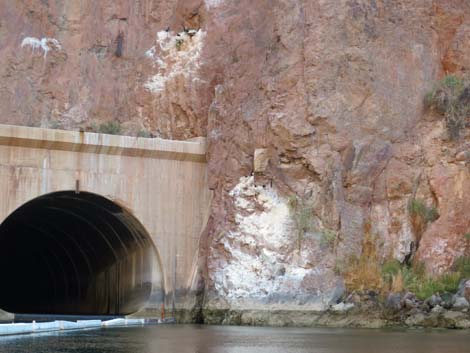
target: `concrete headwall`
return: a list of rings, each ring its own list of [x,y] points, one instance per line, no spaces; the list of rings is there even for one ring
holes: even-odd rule
[[[199,239],[207,220],[211,194],[207,186],[205,140],[177,141],[120,136],[4,125],[0,125],[0,188],[2,195],[0,202],[0,222],[25,203],[39,196],[54,192],[78,189],[103,196],[126,208],[139,220],[151,236],[160,258],[162,276],[166,293],[171,293],[175,282],[177,291],[183,292],[191,287],[195,272]],[[171,296],[167,296],[167,305],[171,303]]]

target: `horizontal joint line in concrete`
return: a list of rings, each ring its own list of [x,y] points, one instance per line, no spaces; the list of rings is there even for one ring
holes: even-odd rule
[[[68,151],[90,153],[164,159],[190,161],[204,163],[206,162],[206,147],[204,139],[200,142],[166,140],[157,138],[140,138],[125,136],[110,135],[93,133],[46,129],[7,125],[0,125],[0,145]]]

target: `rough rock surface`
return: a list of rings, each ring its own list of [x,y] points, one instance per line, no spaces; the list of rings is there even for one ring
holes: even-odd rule
[[[1,122],[34,126],[72,129],[80,127],[90,129],[102,122],[113,120],[122,123],[124,133],[135,134],[142,130],[151,130],[154,135],[170,138],[181,139],[205,135],[209,97],[205,99],[211,83],[198,79],[197,47],[201,48],[205,33],[203,29],[194,40],[197,44],[189,46],[187,38],[176,55],[176,48],[167,48],[162,42],[162,32],[166,34],[165,29],[170,26],[169,42],[173,44],[177,33],[183,31],[183,25],[199,29],[198,14],[201,4],[193,1],[129,1],[125,0],[85,1],[12,1],[2,0],[0,8],[0,75],[1,79],[0,110]],[[157,75],[161,77],[159,85],[166,89],[158,90],[151,84]],[[192,66],[188,64],[187,51],[195,61]],[[116,54],[119,45],[122,51],[121,57]],[[190,16],[193,23],[184,19]]]
[[[101,121],[118,120],[130,135],[145,129],[155,136],[178,139],[207,136],[209,143],[208,161],[209,185],[215,192],[211,215],[202,248],[207,309],[254,308],[321,309],[337,301],[344,287],[338,261],[361,255],[365,224],[369,224],[377,238],[378,260],[423,261],[430,273],[439,274],[449,269],[457,257],[469,255],[470,201],[466,194],[470,187],[467,137],[457,142],[448,141],[443,118],[424,109],[423,98],[434,82],[448,73],[460,73],[470,68],[470,3],[463,0],[403,0],[247,1],[210,0],[80,1],[0,0],[0,122],[36,126],[95,129]],[[411,199],[418,199],[438,210],[439,218],[433,222],[423,222],[410,214],[408,206]],[[309,216],[309,226],[300,234],[289,202],[294,198],[301,199]],[[252,176],[255,150],[264,149],[266,164],[263,175]],[[122,46],[122,56],[116,55],[117,48]]]
[[[300,251],[293,246],[282,250],[283,257],[292,256],[291,263],[319,274],[325,283],[338,283],[342,278],[334,270],[339,261],[361,254],[365,227],[368,223],[376,235],[380,261],[391,257],[402,261],[424,261],[430,273],[439,274],[449,269],[457,257],[469,254],[470,249],[464,235],[470,228],[465,212],[468,208],[464,191],[470,179],[465,161],[456,161],[455,155],[465,149],[463,140],[456,144],[447,140],[443,119],[423,109],[424,94],[450,69],[451,63],[459,62],[470,50],[462,27],[469,23],[469,4],[463,1],[371,1],[333,1],[315,2],[277,1],[274,7],[263,1],[256,4],[222,1],[208,11],[208,33],[218,33],[218,40],[208,42],[213,51],[224,54],[218,58],[224,70],[224,80],[216,86],[214,100],[210,107],[208,126],[210,183],[216,194],[208,242],[208,290],[218,292],[245,285],[244,278],[237,282],[229,280],[230,274],[220,275],[226,265],[245,264],[236,251],[249,252],[253,245],[246,244],[232,248],[225,246],[231,234],[247,234],[237,217],[240,202],[232,191],[240,182],[240,178],[252,173],[254,150],[262,148],[270,152],[268,168],[258,184],[273,187],[286,203],[294,194],[307,201],[313,221],[313,230],[307,233]],[[440,217],[434,222],[421,222],[411,215],[408,206],[412,199],[419,199],[428,207],[437,209]],[[301,289],[334,300],[333,292],[314,282],[314,287],[304,287],[301,281]],[[249,292],[239,293],[237,298],[224,298],[228,307],[256,293],[260,286]],[[324,234],[337,234],[332,247],[321,247]],[[268,216],[271,210],[256,206],[258,217]],[[255,266],[250,272],[257,279],[263,278]],[[263,247],[263,239],[254,237],[256,245]],[[458,71],[466,67],[454,65]]]

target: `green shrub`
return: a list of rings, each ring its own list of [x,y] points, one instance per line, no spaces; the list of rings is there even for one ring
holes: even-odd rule
[[[298,246],[299,251],[300,251],[305,234],[310,231],[314,230],[313,213],[313,207],[310,202],[305,200],[301,199],[294,195],[288,199],[288,203],[289,209],[297,230]]]
[[[108,122],[100,124],[98,128],[98,132],[101,133],[115,135],[120,135],[122,132],[122,128],[120,123],[116,121],[108,121]]]
[[[389,260],[384,263],[381,268],[381,273],[383,281],[383,285],[386,286],[385,290],[399,291],[403,290],[403,281],[402,266],[400,262],[396,260]],[[400,282],[400,289],[396,288],[397,282]]]
[[[461,134],[461,130],[465,127],[465,123],[470,111],[470,82],[452,75],[448,75],[435,86],[434,89],[427,93],[425,97],[425,105],[429,108],[433,108],[445,117],[449,137],[454,140],[459,138]]]
[[[143,129],[138,132],[137,137],[147,138],[151,138],[152,136],[151,132],[150,131],[146,129]]]
[[[29,120],[26,124],[26,126],[31,127],[41,127],[41,121],[33,120]]]
[[[426,223],[435,221],[439,216],[437,209],[434,206],[428,207],[424,204],[424,202],[418,199],[412,199],[408,205],[408,209],[411,215],[421,217]]]
[[[346,265],[343,259],[336,258],[335,261],[334,272],[336,275],[340,275],[344,274],[346,267]]]
[[[414,293],[418,299],[424,300],[436,293],[451,292],[456,292],[460,281],[461,277],[460,273],[456,272],[445,274],[436,278],[418,276],[415,274],[409,274],[408,278],[405,276],[405,287],[410,291]]]
[[[448,75],[443,79],[435,85],[435,87],[431,91],[426,94],[425,99],[425,103],[427,107],[434,108],[441,114],[445,114],[451,111],[456,111],[456,109],[459,105],[459,98],[463,92],[465,88],[465,84],[463,80],[457,77],[452,75]]]
[[[454,271],[460,273],[461,277],[463,278],[470,279],[470,257],[463,257],[465,256],[458,258],[455,262],[453,268]]]
[[[439,277],[437,282],[439,286],[442,286],[442,289],[440,289],[440,292],[456,292],[458,289],[460,281],[462,278],[462,274],[458,272],[450,272],[452,273],[445,274],[440,277]]]
[[[461,79],[453,75],[447,75],[442,81],[442,85],[447,88],[457,93],[462,91],[464,88],[464,81]]]
[[[398,261],[392,260],[383,264],[382,269],[382,274],[384,281],[390,287],[394,278],[401,275],[403,283],[403,288],[415,294],[418,299],[424,300],[437,293],[450,292],[456,292],[460,281],[463,277],[461,271],[453,271],[434,278],[427,275],[423,264],[417,264],[413,266],[408,266],[400,264]],[[468,269],[470,272],[470,260],[468,263],[469,267]]]
[[[324,247],[328,247],[333,248],[337,237],[337,232],[327,229],[325,229],[321,231],[320,236],[320,245]]]
[[[382,266],[382,275],[387,282],[391,281],[393,276],[395,276],[401,271],[402,267],[401,263],[397,260],[393,259],[395,260],[390,260],[385,262]]]
[[[61,125],[59,120],[51,119],[48,123],[48,127],[51,129],[59,129]]]

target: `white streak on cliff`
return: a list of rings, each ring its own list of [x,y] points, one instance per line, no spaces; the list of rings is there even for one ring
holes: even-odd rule
[[[404,220],[401,228],[398,234],[398,242],[396,246],[394,256],[398,261],[403,262],[408,254],[411,252],[411,245],[415,240],[415,238],[412,230],[412,226],[408,220]]]
[[[55,49],[59,50],[62,48],[60,43],[57,39],[44,37],[40,39],[33,37],[25,37],[21,43],[21,47],[23,47],[28,46],[32,48],[33,52],[38,49],[42,50],[44,53],[44,58],[46,58],[47,54],[51,49]]]
[[[217,7],[224,3],[224,0],[205,0],[205,4],[208,9]]]
[[[291,217],[286,200],[280,196],[274,188],[255,186],[254,177],[241,177],[238,184],[231,190],[230,195],[234,200],[237,211],[236,218],[237,229],[228,233],[221,241],[225,252],[231,254],[226,263],[220,264],[213,274],[214,285],[220,295],[231,300],[247,298],[265,301],[268,295],[295,295],[302,292],[301,286],[305,276],[313,270],[303,268],[295,264],[292,258],[292,254],[295,250],[295,234]]]
[[[201,30],[191,30],[189,33],[183,32],[176,34],[172,32],[161,31],[157,33],[156,44],[144,53],[148,58],[152,59],[157,70],[156,74],[148,79],[144,86],[149,92],[158,93],[164,91],[169,82],[182,78],[188,82],[197,82],[199,79],[198,74],[200,66],[200,58],[206,33]]]
[[[291,220],[289,209],[286,201],[279,197],[274,189],[270,188],[264,188],[260,186],[254,186],[254,177],[242,178],[240,182],[229,194],[235,198],[235,202],[237,207],[254,213],[248,215],[236,214],[236,220],[239,226],[239,230],[244,234],[251,234],[255,235],[266,245],[275,249],[289,244],[291,242],[286,237]],[[262,208],[264,212],[254,212],[256,204]],[[254,197],[250,202],[246,197]]]

